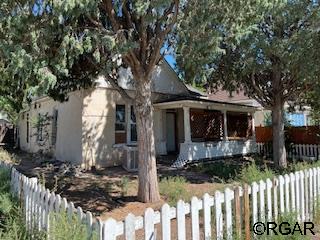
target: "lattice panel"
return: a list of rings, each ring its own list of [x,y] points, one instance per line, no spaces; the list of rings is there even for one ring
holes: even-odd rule
[[[200,140],[198,141],[203,141],[216,140],[221,139],[223,136],[223,115],[220,111],[208,110],[192,110],[191,108],[190,112],[190,116],[191,134],[193,141]]]

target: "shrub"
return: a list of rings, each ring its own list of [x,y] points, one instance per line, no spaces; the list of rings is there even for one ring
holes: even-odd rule
[[[251,183],[255,181],[265,180],[268,178],[272,179],[275,175],[275,173],[273,171],[266,167],[264,169],[260,169],[255,163],[250,164],[250,165],[243,167],[238,177],[239,181],[250,184]]]
[[[74,214],[71,218],[65,213],[61,213],[57,214],[52,214],[50,217],[50,222],[51,224],[49,230],[49,234],[51,239],[67,240],[97,240],[98,236],[96,232],[93,232],[90,237],[88,231],[86,224],[83,223],[79,221],[78,217]]]
[[[16,158],[13,154],[10,153],[6,150],[1,147],[0,148],[0,160],[5,162],[16,163],[18,162]]]
[[[121,180],[120,186],[121,188],[121,194],[122,196],[126,196],[128,194],[129,184],[129,178],[126,176],[124,176]]]
[[[220,162],[215,162],[203,164],[198,164],[200,165],[196,166],[196,170],[202,172],[211,176],[212,177],[217,177],[224,181],[228,181],[234,179],[238,173],[240,169],[239,165],[226,161],[218,161]]]
[[[177,201],[181,199],[187,201],[191,197],[186,188],[187,182],[185,178],[183,177],[175,176],[177,177],[168,177],[164,178],[159,182],[160,194],[165,197],[165,200],[170,204],[174,205],[178,202]]]

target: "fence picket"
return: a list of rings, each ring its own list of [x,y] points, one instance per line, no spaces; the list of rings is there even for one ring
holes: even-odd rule
[[[291,172],[289,176],[290,178],[290,185],[291,189],[290,187],[291,199],[291,212],[295,212],[296,208],[295,190],[295,175],[292,173]]]
[[[259,208],[260,212],[260,219],[258,219],[262,222],[265,222],[266,218],[265,220],[265,196],[264,192],[266,188],[266,185],[264,181],[262,180],[260,180],[259,183],[259,200],[260,206],[259,204],[260,210]]]
[[[103,227],[103,236],[104,240],[116,240],[117,235],[116,234],[116,230],[117,222],[113,218],[109,218],[108,220],[104,222]]]
[[[223,195],[220,191],[216,191],[215,194],[215,211],[216,229],[216,239],[218,240],[222,240],[223,238],[223,221],[222,208],[221,204],[223,200]]]
[[[168,204],[164,204],[161,209],[161,217],[162,235],[162,239],[165,240],[170,240],[171,238],[171,225],[170,210],[170,206]]]
[[[274,212],[274,220],[277,221],[278,219],[278,184],[279,182],[277,178],[275,177],[273,180],[273,204],[274,208],[273,206]]]
[[[290,185],[290,178],[288,174],[285,174],[284,178],[285,180],[285,201],[286,213],[290,213],[290,197],[289,193],[290,193],[289,189]]]
[[[125,219],[124,224],[124,231],[125,239],[128,240],[135,240],[135,216],[133,214],[129,213]]]
[[[309,219],[312,220],[313,218],[313,173],[312,169],[309,169]]]
[[[234,205],[235,229],[237,239],[241,239],[241,204],[240,191],[240,187],[236,187],[234,191]],[[207,239],[206,237],[205,239]]]
[[[310,171],[306,170],[304,172],[305,179],[304,177],[304,197],[303,195],[305,206],[305,218],[306,220],[310,220],[309,215],[309,172]]]
[[[177,204],[177,224],[178,236],[178,240],[185,240],[186,238],[186,232],[185,215],[185,205],[184,201],[180,200],[179,200]]]
[[[251,186],[252,186],[251,189],[252,189],[251,193],[252,201],[252,222],[255,223],[256,223],[258,219],[257,220],[258,214],[258,205],[257,198],[258,186],[256,182],[253,182]]]
[[[295,172],[295,192],[296,206],[297,212],[296,210],[297,216],[297,220],[300,221],[301,219],[301,215],[300,198],[300,172]]]
[[[156,239],[156,235],[154,225],[154,210],[151,208],[147,208],[144,215],[144,224],[145,240],[154,240]]]
[[[226,231],[227,239],[230,240],[231,240],[233,236],[232,215],[232,208],[231,201],[233,197],[234,194],[233,191],[226,187],[224,195],[225,209],[225,215]]]
[[[203,197],[203,201],[204,219],[204,233],[205,239],[211,239],[212,234],[211,232],[211,201],[214,202],[213,201],[210,196],[210,195],[206,193]],[[213,206],[213,202],[212,204]]]
[[[270,178],[266,179],[266,184],[267,200],[267,220],[270,222],[272,219],[272,196],[271,192],[272,186],[273,185],[271,180],[269,179]]]
[[[199,201],[197,197],[192,197],[191,202],[191,217],[192,225],[191,223],[192,233],[192,239],[194,240],[198,240],[200,239],[199,230]]]
[[[280,208],[280,213],[283,214],[285,210],[284,205],[284,178],[283,176],[279,176],[279,192]]]

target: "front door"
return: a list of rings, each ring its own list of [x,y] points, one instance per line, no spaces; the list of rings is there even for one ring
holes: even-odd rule
[[[166,144],[167,152],[175,152],[176,150],[176,135],[175,120],[176,116],[175,113],[167,113],[166,116]]]

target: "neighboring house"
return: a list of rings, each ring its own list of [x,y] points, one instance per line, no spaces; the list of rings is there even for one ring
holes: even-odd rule
[[[223,90],[219,90],[215,92],[208,95],[208,99],[225,102],[242,104],[256,107],[258,109],[255,113],[255,126],[265,126],[270,124],[271,118],[271,111],[265,109],[255,100],[245,95],[243,91],[233,92],[231,96],[228,91]],[[306,126],[311,125],[310,111],[310,107],[305,106],[303,110],[296,108],[295,112],[286,112],[286,118],[292,126]],[[288,110],[289,106],[288,104],[285,104],[285,110]]]
[[[14,125],[9,121],[7,116],[4,112],[0,111],[0,146],[13,146],[14,144]]]
[[[23,150],[31,152],[51,152],[57,160],[70,161],[88,169],[93,166],[99,168],[124,164],[127,169],[136,169],[136,149],[137,139],[135,118],[132,104],[126,103],[117,90],[113,89],[102,77],[97,80],[97,86],[91,89],[78,91],[69,94],[69,101],[62,103],[56,102],[47,97],[35,99],[20,115],[18,126],[19,130],[20,146]],[[186,87],[167,63],[163,62],[153,73],[153,97],[155,146],[157,155],[177,154],[176,166],[182,165],[186,162],[200,159],[251,153],[255,151],[255,139],[253,121],[254,107],[237,104],[209,100],[202,93],[191,87]],[[129,95],[133,94],[133,88],[130,80],[131,76],[129,70],[121,69],[118,83],[127,91]],[[44,124],[39,124],[39,119],[50,119]]]

